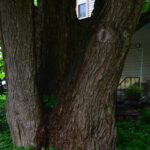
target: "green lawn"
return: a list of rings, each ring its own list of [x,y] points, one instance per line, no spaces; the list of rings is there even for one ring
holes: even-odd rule
[[[135,122],[131,121],[118,121],[117,124],[117,150],[150,150],[150,108],[149,108],[145,110],[144,110],[140,118],[136,121]],[[0,150],[21,150],[21,148],[16,149],[16,148],[13,147],[12,141],[10,137],[10,134],[8,126],[6,121],[5,110],[5,96],[0,96]]]

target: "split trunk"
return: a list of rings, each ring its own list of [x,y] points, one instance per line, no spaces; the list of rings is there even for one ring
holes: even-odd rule
[[[13,141],[16,146],[22,146],[27,147],[31,144],[35,145],[37,149],[44,147],[55,147],[56,150],[114,150],[116,137],[115,130],[115,93],[119,81],[125,58],[129,49],[130,41],[140,14],[140,10],[142,5],[142,0],[126,0],[122,1],[118,0],[96,1],[93,16],[90,18],[82,21],[77,19],[75,13],[75,2],[70,0],[69,2],[52,0],[53,1],[41,1],[37,9],[35,8],[30,0],[18,1],[20,0],[0,0],[0,18],[1,34],[3,45],[6,68],[7,80],[7,117],[10,128]],[[45,111],[43,101],[44,96],[50,97],[53,96],[57,97],[58,103],[54,109]]]

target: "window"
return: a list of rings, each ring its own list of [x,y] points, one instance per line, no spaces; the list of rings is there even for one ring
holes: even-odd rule
[[[81,3],[83,4],[79,4],[78,7],[78,16],[79,18],[83,18],[86,17],[86,3]]]

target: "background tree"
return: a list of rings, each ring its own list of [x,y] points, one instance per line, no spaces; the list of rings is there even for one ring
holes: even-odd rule
[[[96,150],[94,149],[110,150],[115,149],[115,92],[119,81],[125,58],[129,48],[132,35],[134,31],[140,15],[143,0],[126,0],[122,1],[118,0],[96,0],[93,15],[90,19],[81,21],[76,18],[75,7],[75,0],[66,1],[46,0],[40,2],[37,8],[34,8],[33,1],[29,0],[20,1],[18,0],[0,0],[0,14],[1,36],[3,44],[7,78],[7,87],[8,91],[7,98],[7,116],[11,132],[15,145],[28,147],[30,144],[34,144],[38,150],[43,146],[48,147],[53,147],[64,150]],[[47,103],[58,100],[56,107],[49,110],[45,109],[45,104],[43,101]],[[55,105],[46,105],[50,107]]]

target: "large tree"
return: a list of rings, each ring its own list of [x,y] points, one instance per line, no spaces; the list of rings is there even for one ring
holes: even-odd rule
[[[119,81],[125,58],[129,48],[131,38],[139,18],[143,0],[96,0],[92,17],[85,20],[78,20],[75,11],[75,0],[41,0],[37,8],[34,7],[32,0],[0,0],[0,17],[1,37],[3,45],[7,78],[7,117],[10,128],[13,141],[16,146],[22,146],[27,147],[31,144],[35,145],[38,150],[42,147],[54,147],[58,150],[115,150],[115,92]],[[55,108],[46,110],[44,103],[46,97],[47,100],[56,99],[58,102]]]

